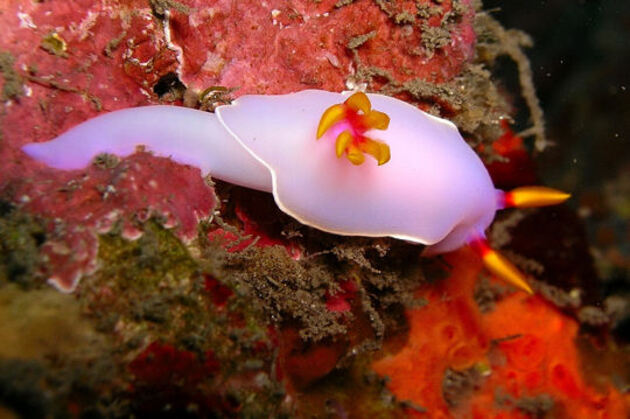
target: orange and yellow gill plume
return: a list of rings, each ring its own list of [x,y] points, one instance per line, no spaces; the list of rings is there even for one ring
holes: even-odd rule
[[[362,92],[356,92],[343,103],[334,105],[325,110],[321,117],[317,131],[317,139],[321,138],[330,128],[341,122],[345,122],[345,129],[336,136],[335,152],[338,158],[345,154],[348,160],[355,165],[361,165],[365,160],[365,154],[369,154],[381,165],[387,163],[391,156],[389,146],[383,142],[366,137],[364,133],[370,129],[387,130],[390,120],[387,114],[372,109],[370,101],[366,94]]]

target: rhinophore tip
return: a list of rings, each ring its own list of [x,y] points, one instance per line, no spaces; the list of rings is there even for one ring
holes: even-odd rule
[[[512,263],[499,253],[491,248],[485,238],[474,238],[469,244],[481,257],[484,264],[487,269],[498,277],[531,295],[534,294],[532,289],[527,282],[524,275]]]
[[[571,197],[570,194],[556,189],[540,186],[527,186],[525,187],[519,187],[503,194],[503,199],[502,206],[505,208],[513,207],[522,208],[546,206],[559,204],[565,201]]]

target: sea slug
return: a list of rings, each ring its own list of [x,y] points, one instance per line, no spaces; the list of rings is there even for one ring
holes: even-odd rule
[[[533,187],[506,193],[496,190],[481,160],[463,139],[453,123],[428,114],[401,100],[378,94],[306,90],[286,95],[256,95],[242,96],[229,105],[218,107],[215,114],[174,106],[149,106],[115,111],[84,122],[49,142],[28,144],[22,148],[29,156],[52,167],[67,170],[84,168],[97,154],[110,153],[123,157],[132,154],[138,146],[181,163],[198,167],[203,173],[231,183],[272,193],[279,208],[302,223],[334,234],[375,237],[387,236],[427,245],[424,253],[431,254],[451,251],[465,244],[471,244],[479,250],[489,268],[522,289],[532,292],[522,275],[506,260],[487,246],[483,235],[498,210],[505,206],[549,205],[564,201],[569,195],[549,188]]]

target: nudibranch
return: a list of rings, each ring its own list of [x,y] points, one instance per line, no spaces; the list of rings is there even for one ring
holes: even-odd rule
[[[214,114],[176,106],[151,106],[120,110],[102,115],[78,125],[49,142],[28,144],[22,148],[29,156],[52,167],[65,170],[85,168],[97,154],[110,153],[123,157],[134,153],[138,146],[181,163],[198,167],[202,173],[235,184],[272,193],[279,208],[302,223],[324,231],[342,235],[377,237],[387,236],[427,245],[425,254],[448,252],[469,243],[478,250],[489,269],[531,294],[531,289],[520,272],[503,257],[487,245],[484,234],[499,209],[508,206],[534,206],[555,204],[566,200],[569,195],[556,190],[541,187],[521,188],[508,193],[496,190],[481,160],[463,139],[453,123],[428,114],[401,100],[378,94],[306,90],[286,95],[251,95],[239,97],[232,104],[218,107]]]

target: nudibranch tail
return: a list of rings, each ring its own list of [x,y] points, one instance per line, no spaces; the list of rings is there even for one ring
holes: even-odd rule
[[[570,194],[556,189],[540,186],[526,186],[524,187],[519,187],[507,192],[500,192],[499,203],[499,208],[508,208],[512,207],[523,208],[547,206],[559,204],[570,198]]]
[[[507,282],[513,285],[517,288],[526,292],[531,295],[535,293],[526,281],[524,274],[508,260],[499,253],[491,248],[484,237],[478,236],[470,240],[469,244],[474,251],[478,253],[481,257],[485,267],[491,272]]]
[[[323,113],[318,126],[316,138],[320,138],[336,124],[345,123],[348,127],[336,136],[335,151],[338,158],[345,153],[348,160],[355,165],[361,165],[365,160],[364,154],[369,154],[381,165],[387,163],[391,157],[389,146],[382,142],[367,137],[362,134],[371,129],[385,130],[389,127],[390,119],[388,115],[383,112],[372,110],[371,103],[366,94],[361,92],[356,92],[343,103],[330,106]]]
[[[204,175],[209,174],[216,178],[244,186],[265,191],[271,191],[272,182],[269,170],[252,156],[236,142],[214,114],[182,107],[157,105],[133,108],[114,111],[97,116],[76,126],[50,141],[41,143],[31,143],[22,147],[23,151],[32,158],[57,169],[72,170],[86,168],[98,154],[107,153],[123,157],[133,154],[139,146],[159,156],[172,158],[176,162],[198,167]]]

